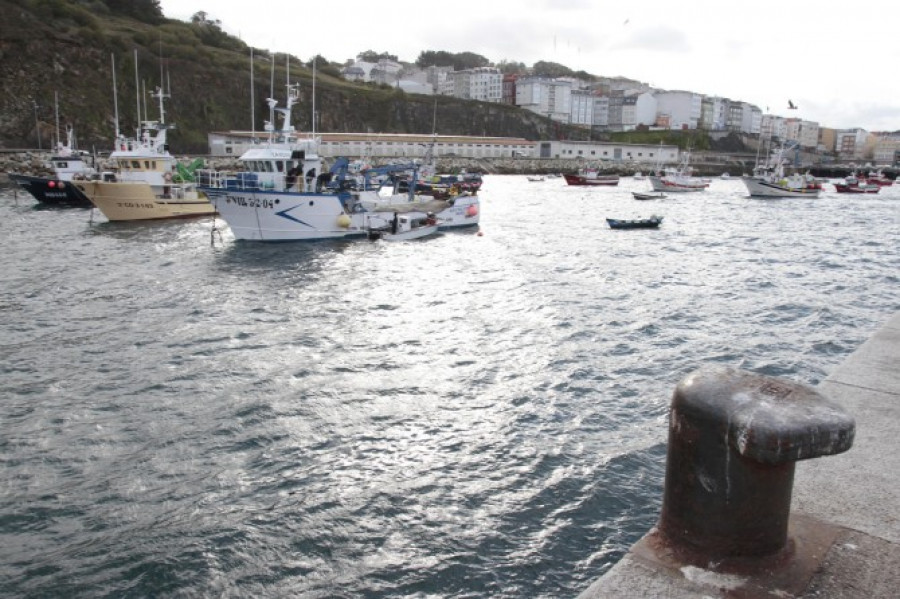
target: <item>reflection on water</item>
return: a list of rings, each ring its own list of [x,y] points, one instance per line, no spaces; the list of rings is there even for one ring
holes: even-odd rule
[[[37,211],[5,191],[0,200],[3,251],[0,272],[0,412],[5,429],[0,452],[5,468],[0,506],[0,573],[13,596],[134,595],[544,597],[573,596],[614,563],[656,520],[661,489],[668,400],[676,382],[699,365],[715,362],[816,384],[896,309],[899,188],[863,200],[827,194],[819,200],[760,201],[748,199],[740,181],[713,181],[708,192],[639,202],[630,196],[650,183],[624,179],[617,188],[571,189],[560,178],[530,184],[524,176],[488,176],[483,189],[481,231],[454,231],[414,242],[346,241],[274,244],[236,243],[220,218],[221,238],[211,239],[212,219],[130,224],[104,222],[83,210]],[[659,230],[611,231],[603,220],[653,214],[666,217]]]

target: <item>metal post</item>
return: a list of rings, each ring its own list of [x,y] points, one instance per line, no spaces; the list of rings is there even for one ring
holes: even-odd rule
[[[800,384],[732,369],[704,369],[691,374],[677,386],[671,404],[666,478],[659,532],[668,545],[679,548],[705,562],[734,557],[745,558],[772,556],[786,548],[795,461],[844,452],[852,446],[855,429],[854,418],[812,388]]]

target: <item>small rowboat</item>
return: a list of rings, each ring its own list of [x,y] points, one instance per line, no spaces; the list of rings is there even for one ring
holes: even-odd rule
[[[606,220],[610,227],[614,229],[627,229],[650,228],[658,228],[664,218],[661,216],[653,216],[643,219],[615,219],[607,218]]]
[[[644,200],[663,199],[667,197],[665,193],[650,193],[632,192],[634,199],[639,200]]]

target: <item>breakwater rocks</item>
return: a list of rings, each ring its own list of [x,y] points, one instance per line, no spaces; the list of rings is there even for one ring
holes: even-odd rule
[[[576,159],[495,158],[438,157],[437,171],[443,173],[477,172],[485,174],[549,174],[574,172],[583,167],[598,167],[601,173],[630,176],[638,172],[646,174],[654,170],[655,164],[632,162],[605,162],[597,163]],[[52,155],[49,151],[21,150],[0,153],[0,184],[9,184],[7,173],[11,172],[39,176],[52,176],[49,161]],[[715,162],[692,162],[695,174],[701,176],[717,176],[726,172],[735,177],[752,172],[754,160],[746,155],[738,156],[717,155]],[[177,156],[180,162],[187,164],[198,158],[202,158],[206,164],[205,168],[220,170],[239,170],[238,158],[203,156]],[[871,170],[854,165],[840,165],[831,164],[814,166],[809,169],[816,176],[835,178],[847,176],[858,170],[866,171]],[[95,165],[98,170],[112,170],[114,165],[107,158],[84,155],[83,159],[87,165]],[[412,159],[400,157],[384,157],[370,160],[375,167]],[[899,169],[889,168],[884,172],[892,178],[897,176]],[[325,158],[326,165],[330,165],[334,158]]]

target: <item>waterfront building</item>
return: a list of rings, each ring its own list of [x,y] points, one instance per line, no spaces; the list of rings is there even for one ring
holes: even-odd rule
[[[498,158],[531,157],[535,155],[536,143],[522,138],[397,134],[341,133],[317,133],[316,137],[320,138],[319,155],[328,158],[343,156],[350,158],[370,157],[375,158],[395,158],[408,159],[423,158],[432,145],[437,156],[455,156],[467,158]],[[251,148],[265,142],[265,133],[240,131],[210,132],[208,138],[210,155],[218,157],[238,157]]]
[[[679,160],[679,151],[677,146],[671,145],[647,144],[637,144],[585,141],[555,140],[553,141],[541,141],[536,144],[538,148],[537,157],[543,159],[564,159],[583,160],[591,162],[606,161],[620,163],[635,163],[639,165],[652,166],[659,164],[677,164]]]
[[[895,132],[891,133],[881,133],[875,134],[876,139],[873,152],[873,162],[877,165],[896,165],[900,159],[900,132]]]

